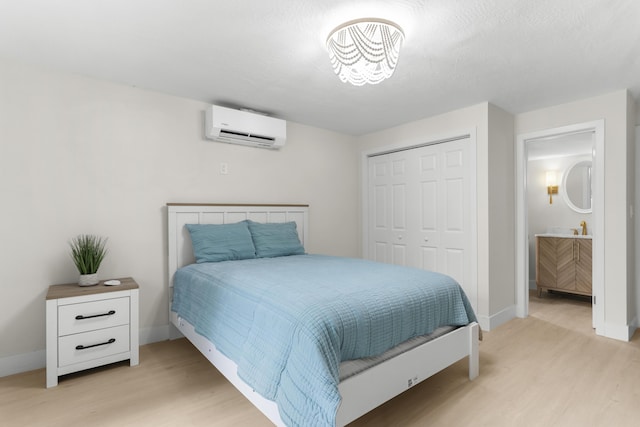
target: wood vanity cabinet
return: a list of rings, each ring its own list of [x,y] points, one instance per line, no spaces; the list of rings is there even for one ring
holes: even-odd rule
[[[588,238],[554,237],[536,236],[536,284],[539,297],[543,290],[556,290],[562,292],[592,296],[592,240]]]

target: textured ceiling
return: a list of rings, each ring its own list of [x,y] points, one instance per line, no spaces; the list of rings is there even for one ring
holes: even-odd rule
[[[488,100],[513,114],[627,88],[637,99],[640,95],[640,0],[399,0],[369,1],[327,0],[108,0],[0,0],[0,58],[20,61],[222,105],[264,111],[284,119],[354,135],[364,134]],[[324,43],[329,31],[344,21],[362,17],[379,17],[393,20],[403,27],[406,38],[395,75],[379,85],[356,87],[340,82],[331,69]]]

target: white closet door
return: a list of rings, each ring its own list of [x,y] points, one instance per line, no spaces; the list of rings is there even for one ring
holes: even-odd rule
[[[370,190],[369,198],[370,202],[370,215],[371,225],[369,254],[371,259],[381,262],[403,265],[408,265],[407,252],[407,220],[406,216],[407,196],[406,161],[404,157],[396,153],[387,155],[369,158]]]
[[[471,158],[469,138],[376,156],[369,158],[369,257],[377,261],[416,267],[448,274],[461,284],[476,309],[477,292],[474,275],[472,221],[475,210],[471,205],[473,187]]]

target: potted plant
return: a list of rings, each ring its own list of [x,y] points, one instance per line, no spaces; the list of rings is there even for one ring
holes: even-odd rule
[[[99,283],[97,272],[107,252],[106,245],[107,239],[93,235],[84,234],[76,236],[70,243],[71,251],[71,256],[80,274],[79,286],[88,286],[95,285]]]

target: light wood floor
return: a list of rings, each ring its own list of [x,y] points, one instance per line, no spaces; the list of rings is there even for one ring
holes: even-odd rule
[[[640,333],[629,344],[596,336],[591,328],[591,309],[589,303],[545,294],[539,299],[532,293],[529,318],[513,320],[493,331],[484,333],[484,341],[480,345],[480,376],[472,382],[468,380],[465,361],[461,361],[359,419],[353,426],[640,426]],[[134,368],[122,363],[62,377],[58,388],[45,389],[45,370],[39,370],[0,379],[0,426],[270,426],[269,422],[251,405],[185,340],[144,345],[140,352],[140,365]]]

